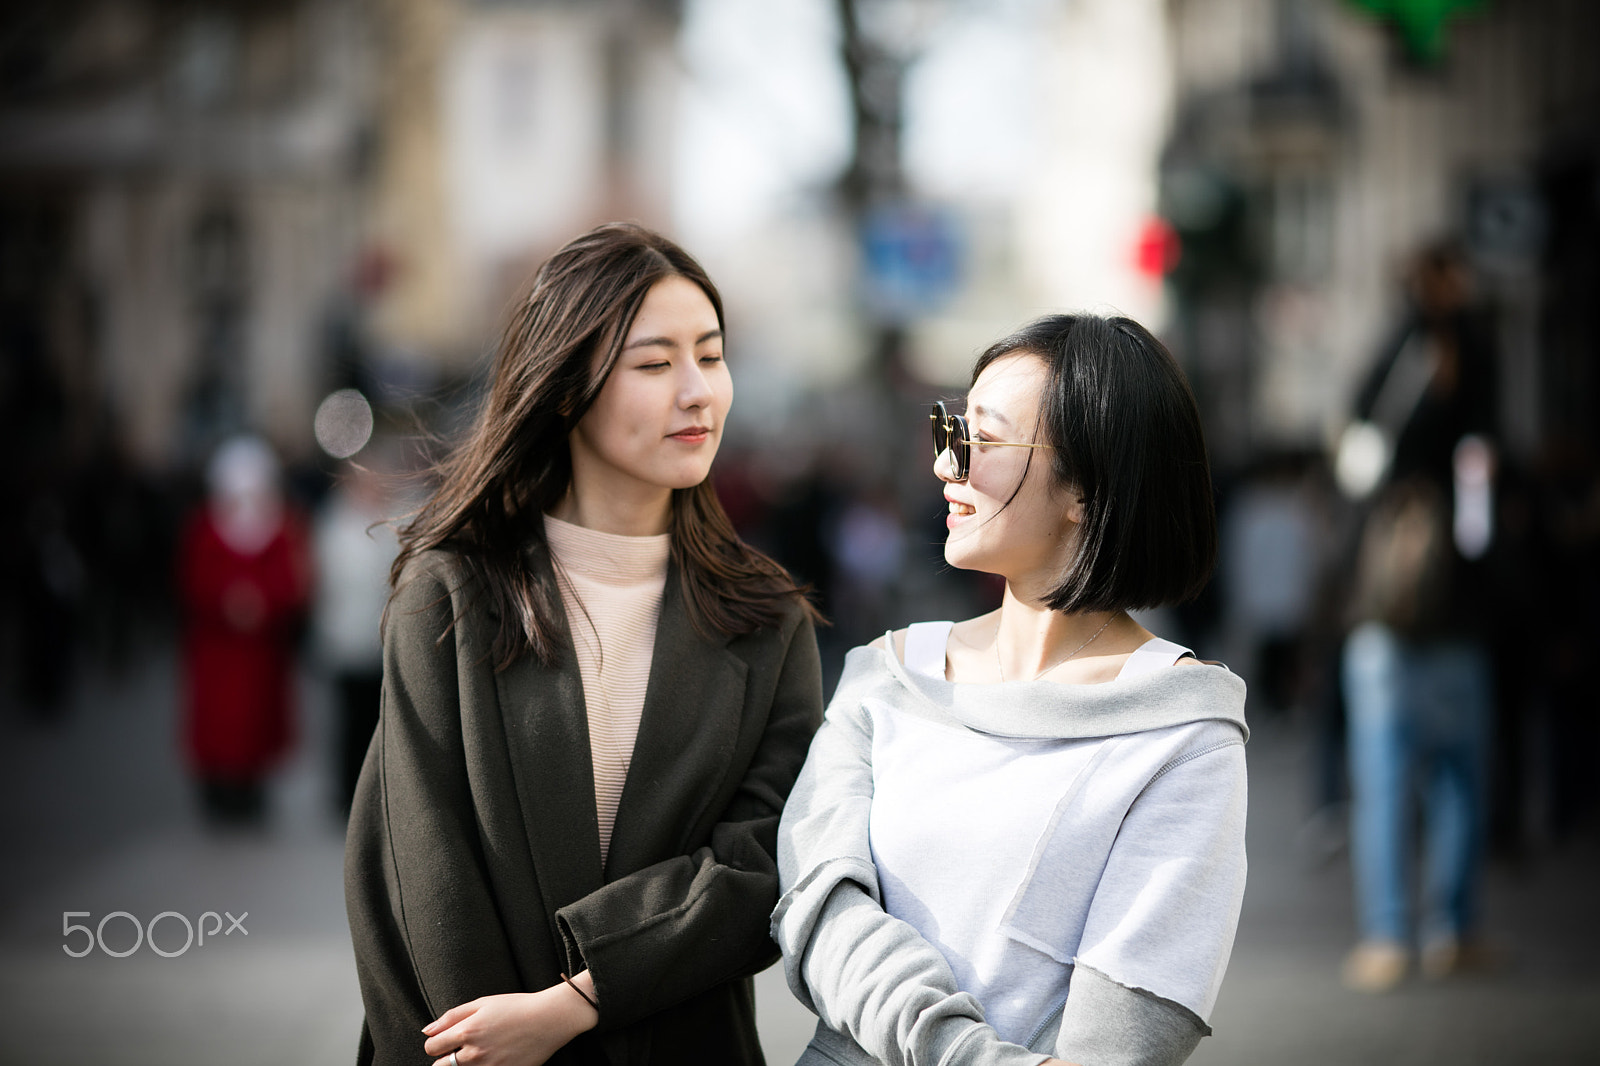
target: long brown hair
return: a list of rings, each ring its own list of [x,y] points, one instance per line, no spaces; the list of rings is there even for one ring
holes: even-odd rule
[[[700,264],[666,237],[633,223],[614,223],[597,227],[566,244],[539,268],[529,292],[513,309],[497,349],[489,392],[469,437],[437,466],[439,489],[399,532],[400,552],[391,569],[391,585],[397,587],[408,562],[425,551],[441,547],[458,553],[479,581],[500,624],[490,653],[498,670],[530,650],[543,665],[557,663],[568,628],[541,517],[565,495],[572,477],[569,434],[601,392],[648,290],[660,280],[677,275],[695,283],[709,298],[723,327],[723,308],[719,293]],[[671,556],[693,624],[703,632],[732,636],[779,622],[786,600],[805,595],[779,564],[739,540],[708,479],[695,487],[673,490],[671,502]]]

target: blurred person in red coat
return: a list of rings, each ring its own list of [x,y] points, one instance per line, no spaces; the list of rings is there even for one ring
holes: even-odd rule
[[[292,690],[295,644],[312,592],[305,521],[283,500],[278,462],[270,447],[257,437],[240,436],[222,443],[207,469],[208,501],[189,518],[181,543],[179,561],[180,592],[184,614],[185,749],[199,783],[205,815],[215,825],[259,824],[265,812],[263,780],[293,740]]]

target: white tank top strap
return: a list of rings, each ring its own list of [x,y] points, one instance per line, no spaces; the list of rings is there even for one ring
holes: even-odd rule
[[[1138,676],[1171,666],[1184,656],[1194,654],[1188,649],[1171,641],[1157,637],[1153,637],[1132,652],[1118,675],[1118,680]]]
[[[946,647],[949,634],[954,624],[950,621],[934,621],[911,624],[906,630],[904,664],[909,670],[931,677],[944,680],[946,671]]]

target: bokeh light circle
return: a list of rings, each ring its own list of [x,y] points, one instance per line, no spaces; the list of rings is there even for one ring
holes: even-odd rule
[[[317,442],[328,455],[339,459],[348,458],[362,449],[370,440],[374,425],[372,409],[366,397],[358,389],[348,388],[333,392],[320,403],[314,418],[314,432]]]
[[[1390,458],[1390,446],[1381,429],[1369,422],[1354,422],[1346,428],[1340,440],[1335,460],[1335,478],[1341,489],[1351,498],[1359,499],[1368,495],[1376,488],[1386,472]]]

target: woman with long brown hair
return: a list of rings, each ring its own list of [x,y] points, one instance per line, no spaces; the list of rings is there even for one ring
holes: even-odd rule
[[[499,343],[490,390],[471,436],[441,467],[438,491],[402,530],[385,625],[384,705],[354,801],[346,854],[346,896],[366,1013],[359,1060],[386,1063],[761,1063],[750,976],[777,957],[766,923],[777,896],[775,827],[822,711],[813,611],[781,567],[738,540],[707,479],[732,399],[719,294],[701,267],[670,240],[635,225],[603,225],[569,243],[542,266]]]

